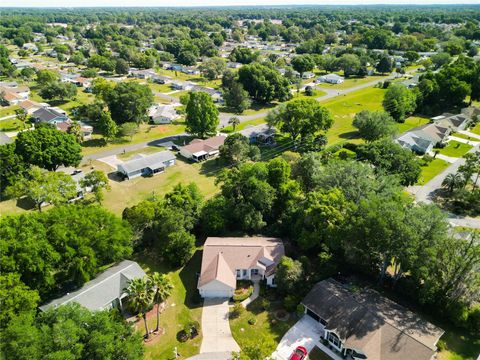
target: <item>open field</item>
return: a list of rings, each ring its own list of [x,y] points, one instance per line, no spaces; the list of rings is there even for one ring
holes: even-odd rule
[[[201,334],[194,339],[183,343],[176,340],[177,333],[183,329],[190,321],[201,321],[201,304],[194,304],[192,300],[193,295],[196,290],[196,273],[200,271],[201,253],[199,250],[185,267],[178,269],[173,269],[168,265],[163,263],[153,249],[149,253],[143,253],[136,256],[134,260],[148,273],[154,272],[165,273],[171,281],[174,287],[171,296],[167,299],[166,309],[160,314],[160,326],[164,333],[155,338],[150,342],[145,344],[146,353],[144,359],[172,359],[175,346],[180,355],[179,359],[184,359],[196,354],[199,352],[201,341]],[[150,329],[154,329],[156,325],[156,315],[149,319],[148,323]],[[144,334],[143,320],[136,323],[138,331]]]
[[[446,147],[442,149],[439,149],[439,153],[442,154],[446,156],[455,157],[461,157],[469,151],[473,146],[453,140],[452,140],[450,141],[449,141]]]
[[[19,131],[20,130],[24,127],[24,123],[16,118],[10,118],[12,119],[1,120],[0,123],[0,131],[7,132]],[[32,125],[28,123],[25,125],[29,126]]]
[[[266,119],[267,118],[264,117],[260,118],[243,122],[236,126],[235,131],[237,132],[244,129],[249,126],[253,126],[258,125],[265,123],[266,123]],[[230,125],[220,130],[222,131],[220,132],[229,133],[233,132],[233,127]]]
[[[439,174],[444,170],[450,165],[447,161],[440,159],[437,158],[433,160],[426,166],[422,166],[421,168],[421,172],[417,185],[423,185]]]
[[[340,96],[320,103],[328,109],[329,109],[334,119],[334,123],[327,133],[328,141],[329,145],[346,140],[358,139],[358,134],[352,123],[354,117],[356,113],[362,110],[378,110],[382,109],[382,102],[385,92],[383,89],[373,87],[353,92],[344,96]]]

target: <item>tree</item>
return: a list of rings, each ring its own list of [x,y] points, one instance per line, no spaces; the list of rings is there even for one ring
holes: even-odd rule
[[[99,128],[101,132],[105,139],[109,140],[113,139],[117,135],[119,130],[117,124],[113,121],[111,117],[110,112],[106,111],[102,111],[100,114],[98,121]]]
[[[298,55],[300,56],[295,56],[291,61],[292,66],[296,71],[300,73],[300,76],[302,76],[304,72],[311,71],[312,71],[315,66],[315,62],[312,56],[310,55]]]
[[[329,129],[334,122],[329,111],[323,107],[314,99],[306,98],[308,99],[296,99],[280,106],[270,112],[267,117],[268,124],[272,126],[278,126],[281,131],[290,135],[292,140],[296,140],[300,137],[302,141],[309,135],[314,135],[320,131],[325,131]]]
[[[80,182],[80,186],[86,191],[89,187],[95,196],[96,201],[100,204],[103,199],[103,189],[110,190],[109,180],[103,171],[98,170],[94,170],[85,175],[85,176]]]
[[[40,299],[38,291],[31,289],[22,282],[18,273],[2,273],[0,276],[0,302],[2,309],[0,316],[0,329],[4,329],[10,320],[21,313],[33,312],[37,307]]]
[[[46,204],[52,204],[57,205],[68,202],[71,199],[76,197],[77,192],[75,183],[71,176],[62,172],[50,172],[33,166],[29,171],[26,177],[19,180],[6,191],[13,196],[19,198],[24,196],[32,200],[39,211],[41,211],[42,206]]]
[[[134,278],[127,281],[127,286],[124,290],[129,298],[129,306],[140,315],[141,315],[144,321],[145,331],[145,338],[149,340],[150,334],[148,327],[146,314],[151,308],[153,306],[154,292],[150,283],[149,282],[147,277],[143,278]]]
[[[154,294],[153,295],[153,301],[157,306],[157,318],[156,327],[154,331],[157,332],[159,331],[160,309],[160,305],[170,296],[173,289],[173,285],[169,279],[165,274],[160,274],[156,272],[148,276],[148,281],[150,286],[153,290]]]
[[[195,243],[195,238],[193,235],[182,229],[178,231],[173,232],[168,235],[166,243],[164,249],[164,254],[167,259],[172,265],[177,266],[183,266],[190,260],[194,253],[196,248]]]
[[[338,63],[340,67],[344,72],[345,77],[348,77],[352,75],[356,75],[359,73],[361,66],[360,60],[358,56],[354,54],[344,54],[338,59]]]
[[[249,64],[257,60],[259,56],[260,55],[258,51],[252,51],[251,49],[247,48],[235,47],[231,52],[229,58],[231,61],[238,62],[244,64]]]
[[[82,131],[80,123],[76,121],[75,121],[68,127],[67,132],[67,133],[73,135],[78,143],[82,143],[84,138],[84,135]]]
[[[254,161],[260,159],[260,151],[256,145],[250,145],[248,138],[241,134],[237,133],[227,137],[223,145],[219,148],[220,154],[220,159],[224,162],[229,165],[236,165],[240,163],[245,161],[250,160]]]
[[[302,264],[298,261],[293,259],[283,255],[277,267],[275,275],[276,283],[279,290],[285,294],[294,294],[304,277]]]
[[[57,83],[60,79],[60,77],[58,73],[54,71],[48,70],[39,70],[37,73],[37,83],[42,87],[48,84],[55,83]]]
[[[4,196],[4,190],[17,181],[23,177],[28,169],[28,165],[23,160],[15,151],[15,143],[9,143],[11,144],[0,145],[0,194]]]
[[[27,111],[25,109],[21,108],[17,109],[15,109],[15,114],[17,118],[17,119],[21,121],[23,125],[23,128],[27,127],[26,126],[26,122],[28,115]]]
[[[392,71],[393,67],[393,63],[391,58],[387,55],[383,55],[380,59],[376,66],[376,70],[382,74],[389,73]]]
[[[475,175],[475,179],[473,182],[473,190],[476,190],[478,180],[480,176],[480,150],[472,153],[468,153],[464,155],[465,163],[459,167],[459,173],[462,174],[466,182],[471,181],[473,176]]]
[[[40,90],[39,94],[42,98],[47,99],[57,99],[62,100],[74,98],[77,94],[77,87],[73,83],[67,82],[54,82],[45,84]]]
[[[199,92],[195,91],[190,93],[188,98],[188,102],[186,106],[186,117],[185,119],[187,132],[196,136],[202,138],[215,134],[219,123],[218,110],[209,94],[205,92]]]
[[[121,58],[117,58],[115,64],[115,71],[116,73],[121,75],[128,74],[130,68],[127,61]]]
[[[353,125],[358,129],[360,136],[368,142],[374,141],[384,137],[392,137],[397,133],[395,122],[386,112],[382,111],[375,111],[363,110],[356,114],[353,121]]]
[[[143,85],[133,82],[121,82],[112,89],[105,92],[101,92],[109,108],[111,115],[115,122],[122,124],[128,122],[134,122],[138,124],[147,119],[147,110],[153,103],[153,93],[147,85]]]
[[[224,59],[220,58],[211,58],[199,65],[199,69],[203,76],[208,79],[211,80],[217,79],[225,70],[226,68],[226,64]]]
[[[137,123],[133,122],[128,122],[120,125],[120,126],[117,133],[121,136],[126,137],[130,137],[130,141],[134,140],[133,139],[133,136],[139,132],[139,127]]]
[[[358,147],[357,150],[358,157],[363,160],[367,160],[374,166],[376,171],[379,172],[384,171],[390,174],[394,174],[400,177],[402,185],[407,186],[415,184],[420,176],[421,168],[418,160],[414,154],[410,150],[402,148],[399,144],[394,143],[391,139],[382,139]]]
[[[465,180],[461,174],[459,173],[453,174],[455,173],[451,173],[446,176],[442,182],[442,187],[446,187],[451,194],[454,190],[463,187],[465,183]]]
[[[19,133],[15,142],[15,152],[28,164],[35,165],[52,171],[56,170],[59,166],[78,166],[82,158],[81,153],[81,146],[77,143],[75,136],[60,131],[50,126],[41,126],[33,130]]]
[[[251,101],[248,93],[238,81],[234,80],[228,88],[224,88],[223,93],[223,97],[227,106],[233,109],[238,113],[241,113],[247,109],[251,106]]]
[[[437,53],[431,56],[432,63],[433,63],[436,69],[438,69],[442,67],[443,65],[448,64],[450,63],[452,58],[450,54],[445,52],[440,52],[442,53]]]
[[[101,77],[97,77],[99,78],[95,78],[92,82],[92,93],[96,95],[97,99],[99,99],[105,101],[110,93],[114,90],[116,86],[115,82],[107,80]]]
[[[267,103],[276,99],[280,101],[285,101],[291,98],[288,80],[281,75],[278,71],[265,65],[258,63],[253,63],[240,67],[238,74],[238,80],[243,86],[246,91],[257,101],[263,103]]]
[[[388,89],[385,95],[384,99],[382,103],[385,110],[387,112],[398,122],[403,123],[405,120],[406,116],[414,112],[416,107],[416,97],[414,93],[410,90],[403,86],[399,84],[392,84]]]
[[[232,126],[233,128],[233,132],[235,132],[236,128],[240,123],[240,119],[237,117],[232,117],[228,120],[228,124]]]

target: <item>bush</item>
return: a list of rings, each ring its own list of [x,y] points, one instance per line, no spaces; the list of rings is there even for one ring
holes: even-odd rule
[[[284,299],[283,303],[285,308],[288,310],[286,311],[292,312],[296,310],[298,303],[299,305],[299,300],[296,296],[292,295],[287,295]]]
[[[194,337],[198,336],[200,328],[200,324],[196,321],[191,321],[191,322],[187,324],[184,330],[189,337],[191,339],[196,338]]]
[[[390,81],[387,81],[383,82],[382,88],[385,89],[386,89],[390,86],[391,82]]]
[[[182,330],[177,333],[177,340],[180,342],[186,342],[189,338],[189,336],[185,330]]]
[[[302,316],[305,312],[305,308],[303,304],[298,304],[296,308],[296,312],[298,316]]]
[[[268,311],[270,308],[270,301],[268,299],[264,298],[262,298],[261,302],[261,306],[264,311]]]
[[[424,154],[422,158],[423,164],[421,165],[426,166],[429,164],[429,163],[433,161],[433,157],[431,155],[427,154]]]
[[[254,317],[252,317],[248,319],[248,323],[251,325],[255,325],[257,321],[258,320]]]
[[[250,284],[240,283],[236,286],[240,286],[240,288],[235,290],[233,297],[234,302],[241,302],[248,298],[252,295],[254,289],[252,284],[250,283],[252,282],[247,282]],[[244,291],[246,286],[245,285],[249,286],[248,287],[247,291]]]
[[[437,349],[438,347],[439,351],[443,351],[447,350],[447,346],[445,341],[442,339],[440,339],[437,343]]]
[[[233,308],[230,312],[230,317],[231,319],[235,319],[239,317],[245,310],[242,304],[240,303],[236,303]]]

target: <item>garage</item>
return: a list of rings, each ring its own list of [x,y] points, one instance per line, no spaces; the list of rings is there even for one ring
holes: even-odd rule
[[[319,316],[315,313],[309,309],[307,307],[307,311],[306,314],[313,318],[315,321],[319,322],[320,320],[320,316]]]
[[[229,298],[233,296],[233,288],[217,280],[215,280],[206,284],[201,287],[199,287],[199,291],[200,295],[204,298]]]

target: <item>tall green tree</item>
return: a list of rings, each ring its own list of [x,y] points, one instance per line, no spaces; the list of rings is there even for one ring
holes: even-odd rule
[[[384,110],[389,113],[395,120],[395,121],[403,123],[405,120],[406,116],[411,114],[415,111],[416,107],[416,97],[414,92],[399,84],[393,84],[389,86],[382,103]]]
[[[257,146],[250,144],[248,138],[247,138],[241,134],[237,133],[227,137],[223,145],[219,148],[220,154],[220,159],[224,161],[227,165],[235,165],[248,160],[252,160],[254,161],[260,159],[260,151]]]
[[[133,82],[121,82],[112,89],[106,91],[104,95],[102,95],[109,108],[111,115],[115,122],[120,124],[128,122],[140,123],[147,120],[147,110],[153,103],[154,98],[151,90],[147,85],[143,85]]]
[[[140,315],[141,315],[144,321],[145,331],[145,338],[149,340],[150,334],[147,322],[147,318],[146,313],[152,308],[153,304],[154,294],[154,290],[149,282],[147,277],[143,278],[135,278],[127,282],[127,286],[124,290],[129,298],[129,306]]]
[[[227,106],[233,109],[238,113],[241,113],[246,110],[251,106],[251,102],[250,97],[248,93],[238,81],[234,80],[228,88],[224,88],[223,93],[223,97]]]
[[[281,75],[277,70],[259,63],[253,63],[240,67],[238,74],[238,81],[242,84],[244,88],[250,95],[255,100],[262,103],[267,103],[274,100],[285,101],[291,98],[288,80]]]
[[[293,69],[300,73],[301,77],[305,72],[313,70],[315,66],[315,62],[312,56],[307,54],[308,55],[299,55],[294,57],[291,61],[291,62]]]
[[[164,274],[160,274],[156,272],[148,276],[148,281],[154,293],[153,296],[153,300],[157,307],[157,320],[156,325],[155,332],[159,332],[160,308],[161,303],[165,301],[171,295],[173,288],[172,284],[168,277]]]
[[[384,111],[375,111],[363,110],[356,114],[353,121],[353,125],[357,128],[361,137],[367,141],[374,141],[384,137],[393,137],[397,133],[395,121]]]
[[[201,138],[204,138],[211,135],[214,135],[219,124],[218,110],[209,94],[205,92],[191,92],[189,95],[186,107],[186,120],[185,118],[187,132]]]

